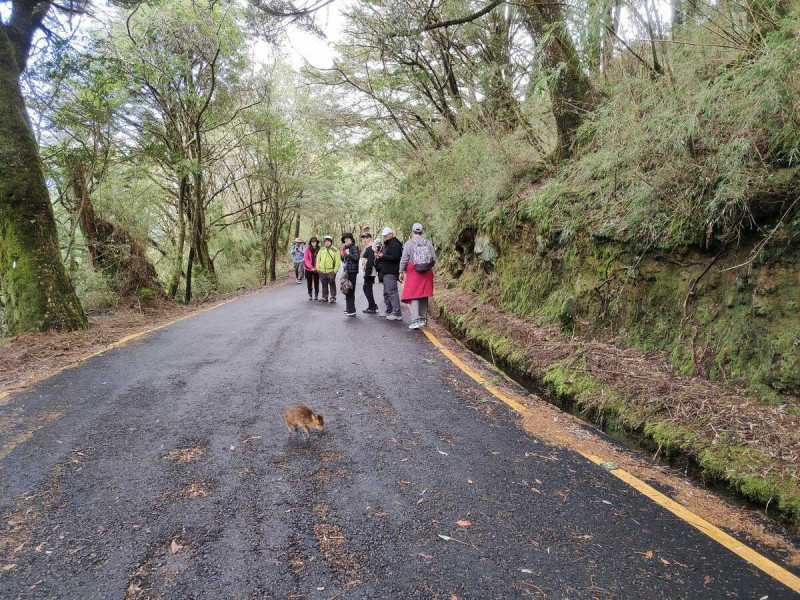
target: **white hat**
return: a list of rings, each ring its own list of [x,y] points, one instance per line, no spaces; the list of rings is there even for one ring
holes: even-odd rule
[[[418,223],[414,223],[412,226],[412,232],[418,233],[422,233],[423,232],[423,228],[422,224]]]
[[[382,229],[381,234],[382,236],[386,236],[388,234],[393,234],[394,232],[392,228],[388,226],[387,226]]]
[[[332,236],[328,235],[325,235],[323,239],[324,240],[328,240],[333,241],[333,240]]]

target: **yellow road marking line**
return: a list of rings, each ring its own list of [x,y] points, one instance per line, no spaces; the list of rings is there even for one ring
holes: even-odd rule
[[[615,476],[712,539],[739,556],[749,563],[796,592],[800,594],[800,578],[737,540],[720,529],[626,471],[618,468],[609,470]],[[435,347],[439,350],[468,376],[485,387],[493,395],[524,416],[533,415],[522,403],[510,397],[496,386],[489,384],[487,379],[480,375],[441,343],[437,337],[427,329],[421,329]],[[602,465],[608,461],[591,454],[578,451],[584,457],[597,465]]]

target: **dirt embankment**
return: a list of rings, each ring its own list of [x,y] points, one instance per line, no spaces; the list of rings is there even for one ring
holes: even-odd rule
[[[673,462],[678,461],[710,483],[724,486],[790,524],[792,531],[800,531],[800,415],[792,402],[766,403],[735,386],[694,376],[678,376],[663,352],[629,348],[564,333],[555,325],[542,326],[501,311],[493,302],[459,288],[440,285],[435,299],[444,323],[473,349],[552,402],[596,424],[608,432],[651,450],[655,455]]]
[[[24,389],[37,382],[53,375],[88,358],[122,343],[130,336],[149,331],[215,307],[232,299],[283,284],[289,280],[287,275],[261,288],[236,292],[186,305],[168,302],[163,302],[152,308],[139,310],[125,308],[88,316],[89,329],[71,332],[51,332],[26,334],[0,339],[0,404],[11,393]]]

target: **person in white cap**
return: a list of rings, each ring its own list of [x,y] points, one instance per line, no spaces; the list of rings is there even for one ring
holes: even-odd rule
[[[398,288],[399,265],[403,249],[402,243],[395,237],[393,229],[387,226],[383,228],[381,234],[384,240],[384,245],[380,252],[376,253],[376,257],[380,262],[380,268],[383,279],[384,292],[385,312],[380,315],[390,320],[402,320],[401,307]]]
[[[405,244],[399,267],[400,275],[400,281],[404,283],[402,301],[411,304],[411,322],[409,329],[418,329],[425,326],[427,322],[428,299],[433,295],[433,287],[434,283],[433,268],[436,261],[435,250],[431,242],[422,236],[423,226],[419,223],[414,223],[412,227],[412,238]]]

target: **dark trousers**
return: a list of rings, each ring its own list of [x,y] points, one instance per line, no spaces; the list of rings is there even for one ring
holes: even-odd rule
[[[330,298],[335,300],[337,292],[336,287],[336,272],[331,272],[329,273],[319,273],[323,299],[328,300],[329,288],[330,290]]]
[[[354,313],[356,309],[355,308],[355,287],[358,273],[346,273],[347,278],[349,279],[352,284],[352,289],[350,293],[346,294],[345,298],[346,304],[346,311],[349,313]]]
[[[368,302],[368,309],[373,310],[377,310],[378,306],[375,302],[373,288],[375,280],[375,276],[364,276],[363,290],[364,294]]]
[[[308,295],[311,296],[312,294],[312,283],[313,285],[314,298],[319,296],[319,290],[320,282],[319,273],[311,271],[305,271],[306,283],[307,281]]]
[[[397,316],[402,316],[398,285],[398,276],[391,274],[385,274],[383,278],[384,294],[384,299],[386,307],[385,311],[387,315],[391,314]]]

